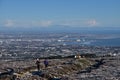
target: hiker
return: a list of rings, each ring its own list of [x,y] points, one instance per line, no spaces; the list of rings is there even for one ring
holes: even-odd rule
[[[35,63],[36,63],[38,71],[40,70],[40,60],[38,58]]]
[[[49,67],[48,66],[48,60],[46,58],[44,61],[45,68]]]

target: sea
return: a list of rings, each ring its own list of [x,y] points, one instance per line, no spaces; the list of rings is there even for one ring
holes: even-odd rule
[[[99,46],[103,47],[103,46],[116,47],[120,47],[120,38],[115,38],[113,39],[92,39],[82,42],[84,41],[79,42],[75,41],[72,41],[68,42],[70,41],[64,42],[60,43],[62,44],[67,45],[81,45],[94,46]]]
[[[111,46],[116,47],[120,47],[120,38],[116,38],[112,39],[98,39],[91,42],[87,42],[89,43],[85,45],[99,46],[109,46],[113,47]]]
[[[97,30],[93,31],[90,30],[86,31],[78,31],[80,32],[76,31],[76,33],[77,33],[89,35],[87,38],[82,37],[84,38],[71,38],[72,40],[70,43],[69,41],[64,43],[64,44],[69,45],[80,45],[95,46],[105,46],[116,47],[120,47],[120,30],[106,30],[100,31],[102,30]],[[81,41],[76,41],[76,40],[80,40]]]

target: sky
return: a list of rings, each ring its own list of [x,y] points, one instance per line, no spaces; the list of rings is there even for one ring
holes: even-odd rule
[[[120,27],[120,0],[0,0],[0,27],[10,28],[14,28],[14,27],[18,28],[22,28],[26,27],[30,28],[30,27],[34,28],[39,27],[39,28],[44,27],[61,26],[72,27],[74,28],[79,27],[112,27],[116,28]]]

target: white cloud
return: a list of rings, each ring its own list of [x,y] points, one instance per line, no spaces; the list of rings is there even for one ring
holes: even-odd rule
[[[46,27],[52,25],[53,22],[49,20],[50,21],[40,21],[38,26],[41,26]]]
[[[89,20],[85,23],[89,26],[97,26],[98,24],[98,22],[97,21],[93,19],[94,20]]]
[[[14,21],[12,20],[7,20],[4,22],[4,26],[9,27],[15,26],[14,25]]]

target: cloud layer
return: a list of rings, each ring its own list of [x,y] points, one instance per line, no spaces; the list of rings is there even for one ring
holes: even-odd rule
[[[58,21],[52,20],[47,20],[33,21],[20,21],[9,19],[6,20],[2,22],[4,23],[1,23],[2,26],[9,27],[48,27],[58,25],[66,26],[75,27],[91,27],[98,26],[98,24],[97,20],[93,19],[79,20],[61,20],[63,21],[56,20]]]

